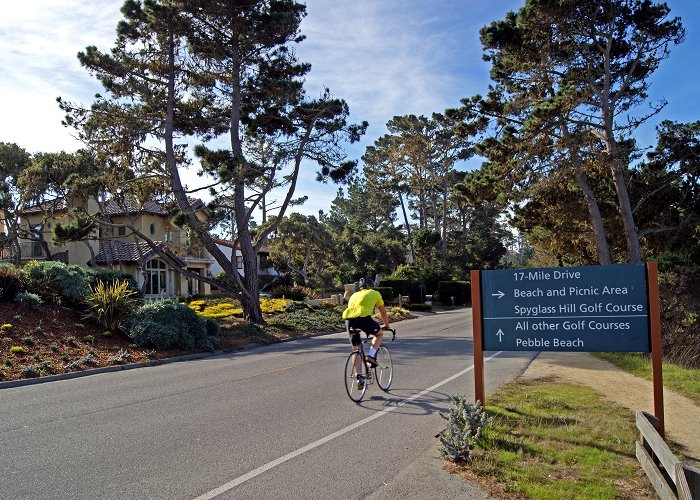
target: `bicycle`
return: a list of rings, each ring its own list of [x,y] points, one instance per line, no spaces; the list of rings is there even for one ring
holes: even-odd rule
[[[366,338],[360,343],[357,350],[349,354],[345,366],[344,376],[346,391],[351,400],[355,402],[360,402],[363,398],[369,385],[376,379],[378,386],[385,392],[389,391],[393,378],[393,365],[390,351],[383,343],[377,351],[376,357],[377,365],[373,367],[365,361],[365,355],[363,344],[372,339],[374,335],[366,334]],[[362,330],[354,328],[349,328],[348,332],[351,336],[356,333],[361,334]],[[383,331],[390,331],[392,335],[391,341],[395,340],[396,336],[396,329],[387,328]]]

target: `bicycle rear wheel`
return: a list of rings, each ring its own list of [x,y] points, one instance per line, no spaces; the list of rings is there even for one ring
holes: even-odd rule
[[[348,357],[345,365],[344,378],[345,386],[347,393],[351,400],[358,402],[364,397],[367,389],[367,378],[368,372],[367,367],[359,352],[352,352]]]
[[[393,379],[393,365],[391,355],[389,349],[384,346],[380,346],[376,356],[377,364],[375,368],[375,376],[379,387],[385,392],[389,390]]]

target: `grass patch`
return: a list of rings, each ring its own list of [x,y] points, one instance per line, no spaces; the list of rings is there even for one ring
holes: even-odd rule
[[[506,386],[489,399],[486,411],[491,420],[480,441],[481,449],[469,465],[461,465],[457,468],[467,476],[472,474],[497,481],[499,491],[516,498],[551,499],[573,499],[654,498],[654,492],[635,458],[635,441],[638,434],[633,415],[629,410],[613,406],[592,389],[586,387],[540,380],[536,381],[516,381]]]
[[[700,406],[700,370],[686,367],[676,364],[663,361],[662,366],[662,373],[664,386],[671,389],[675,392],[684,395]],[[615,353],[595,353],[595,355],[601,359],[605,360],[634,375],[648,380],[652,380],[652,365],[650,357],[647,355],[632,353]]]

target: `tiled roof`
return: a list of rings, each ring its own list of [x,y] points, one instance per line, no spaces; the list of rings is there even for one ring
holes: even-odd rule
[[[40,203],[40,204],[24,208],[22,212],[26,215],[41,213],[48,211],[49,212],[53,212],[65,209],[66,208],[66,204],[64,199],[55,199]]]
[[[149,201],[143,204],[139,204],[136,200],[124,200],[118,201],[111,200],[106,203],[104,211],[108,215],[126,215],[144,213],[154,215],[159,215],[166,216],[170,214],[165,208],[164,204],[154,201]],[[205,207],[201,199],[189,199],[191,205],[193,210],[198,210]]]
[[[154,201],[148,201],[142,205],[135,200],[123,200],[118,202],[113,200],[108,201],[105,205],[105,214],[110,215],[129,215],[142,213],[146,214],[168,216],[169,212],[165,210],[165,204]],[[26,215],[41,213],[46,211],[53,212],[65,209],[66,205],[65,199],[61,199],[49,200],[33,206],[25,208],[22,212]],[[204,203],[201,199],[188,198],[193,210],[199,210],[206,207]]]
[[[142,265],[158,255],[146,242],[125,243],[117,240],[102,240],[100,243],[100,251],[95,257],[95,263],[99,264],[120,263],[136,263]],[[183,265],[185,264],[170,252],[162,242],[154,242],[157,247],[179,261]]]

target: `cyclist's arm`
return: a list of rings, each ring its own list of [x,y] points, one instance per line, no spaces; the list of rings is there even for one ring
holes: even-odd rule
[[[381,317],[383,321],[383,326],[388,328],[389,326],[389,319],[384,305],[377,306],[377,307],[380,313]]]

